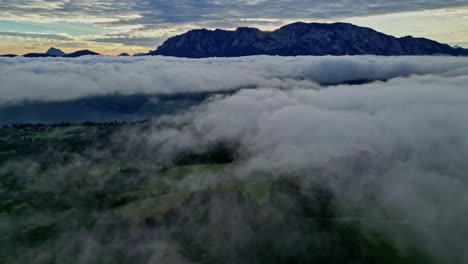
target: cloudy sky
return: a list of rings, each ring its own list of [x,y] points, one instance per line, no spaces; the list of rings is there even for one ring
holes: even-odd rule
[[[408,35],[426,37],[453,45],[468,47],[468,0],[377,0],[373,1],[363,0],[228,0],[174,0],[170,1],[148,0],[0,0],[0,54],[10,53],[21,54],[29,52],[42,52],[52,46],[60,48],[67,52],[85,48],[105,54],[117,54],[121,52],[138,53],[154,49],[168,37],[196,28],[216,28],[233,29],[240,26],[249,26],[270,30],[295,21],[316,22],[329,22],[342,21],[370,27],[382,32],[400,37]]]

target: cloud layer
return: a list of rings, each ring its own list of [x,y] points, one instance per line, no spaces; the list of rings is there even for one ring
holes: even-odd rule
[[[264,175],[274,179],[289,176],[297,179],[304,193],[313,195],[313,187],[319,186],[330,190],[336,203],[336,216],[323,220],[348,222],[363,230],[385,234],[402,252],[416,248],[449,263],[467,263],[465,249],[468,227],[464,217],[468,212],[468,164],[468,125],[466,118],[468,111],[468,59],[452,57],[300,57],[292,58],[260,56],[240,58],[192,60],[160,57],[132,58],[85,57],[74,60],[62,59],[1,59],[0,86],[4,103],[25,100],[71,100],[85,96],[121,93],[171,94],[185,92],[230,91],[234,93],[214,95],[207,101],[181,114],[162,117],[149,127],[124,129],[112,138],[109,149],[90,149],[82,155],[72,156],[66,165],[56,164],[50,169],[41,169],[38,163],[13,163],[1,169],[6,171],[13,170],[23,177],[30,177],[30,185],[35,191],[60,190],[65,176],[80,179],[97,159],[119,160],[114,148],[119,148],[124,161],[140,169],[139,178],[159,177],[146,172],[151,165],[172,163],[181,152],[206,150],[219,143],[235,146],[235,161],[225,171],[207,173],[201,177],[190,175],[178,185],[182,193],[204,190],[241,179],[253,184]],[[208,253],[237,261],[242,255],[228,255],[246,245],[256,245],[258,232],[271,234],[271,241],[281,249],[289,245],[300,246],[305,236],[287,222],[293,219],[276,215],[273,209],[258,210],[227,195],[202,204],[187,203],[180,211],[182,222],[159,229],[128,227],[128,233],[110,235],[108,215],[100,215],[96,225],[85,232],[65,234],[53,246],[52,252],[60,256],[72,254],[78,258],[77,263],[91,262],[109,255],[112,248],[132,252],[131,256],[157,262],[186,263],[178,243],[172,238],[187,235],[190,241],[212,241],[213,227],[223,227],[227,238],[221,244],[230,250],[210,244]],[[96,181],[92,188],[100,189],[113,188],[112,181],[89,178]],[[192,219],[193,213],[206,209],[208,217],[201,224]],[[279,227],[290,226],[295,233]],[[250,221],[258,223],[250,231]],[[82,252],[75,254],[74,248],[82,248]],[[64,153],[53,153],[60,157]]]
[[[236,142],[239,146],[239,164],[232,173],[239,178],[251,177],[254,182],[259,172],[269,173],[276,177],[296,173],[303,176],[302,183],[304,190],[317,183],[332,189],[336,198],[340,217],[334,220],[358,222],[366,229],[388,234],[402,249],[419,248],[433,256],[451,262],[463,262],[468,259],[462,246],[468,234],[468,226],[463,222],[468,200],[467,190],[468,126],[465,121],[468,110],[468,91],[466,87],[467,75],[455,70],[431,68],[434,75],[401,77],[384,82],[377,82],[360,85],[340,85],[317,90],[299,87],[295,84],[285,90],[264,88],[242,90],[234,94],[217,98],[178,118],[169,117],[170,122],[190,123],[185,129],[177,130],[156,128],[150,132],[132,136],[120,143],[129,147],[146,145],[149,150],[148,155],[162,156],[170,159],[171,154],[190,149],[202,149],[216,142]],[[371,67],[367,69],[368,78],[375,76]],[[419,63],[431,58],[418,58]]]
[[[41,0],[29,1],[19,0],[11,1],[0,1],[7,17],[12,16],[38,18],[42,17],[63,19],[72,16],[84,18],[118,18],[117,23],[130,23],[147,25],[158,23],[184,23],[189,22],[222,20],[226,21],[250,18],[275,18],[284,19],[301,17],[302,18],[338,18],[410,11],[466,6],[468,2],[452,0],[448,1],[425,0],[415,1],[402,0],[389,2],[381,0],[375,1],[370,6],[367,1],[353,0],[342,0],[331,3],[327,1],[316,1],[312,4],[307,0],[295,1],[285,0],[263,1],[242,0],[230,1],[211,1],[205,0],[196,2],[181,0],[176,1],[144,0],[137,0],[117,1],[113,0],[99,1],[51,1]],[[124,17],[137,14],[139,17],[130,20]]]
[[[28,59],[24,58],[0,59],[0,84],[2,94],[0,104],[16,103],[26,100],[63,101],[98,95],[125,94],[166,94],[229,91],[245,88],[282,88],[301,87],[309,89],[321,89],[321,85],[384,80],[415,75],[435,75],[443,78],[458,77],[453,79],[461,83],[468,77],[468,62],[465,58],[447,57],[379,57],[369,56],[347,57],[277,57],[259,56],[227,59],[222,58],[195,60],[161,57],[120,58],[110,57],[89,57],[74,59],[45,58],[41,59]]]
[[[319,1],[308,1],[276,0],[272,1],[256,0],[214,1],[209,0],[197,1],[180,0],[174,1],[146,0],[134,0],[118,1],[114,0],[96,1],[92,0],[70,1],[57,1],[39,0],[29,1],[19,0],[0,1],[3,11],[0,15],[0,30],[2,21],[24,21],[33,23],[54,22],[63,27],[59,33],[67,34],[76,38],[71,42],[56,40],[55,46],[77,48],[87,45],[104,54],[119,54],[119,52],[145,52],[149,49],[154,49],[170,36],[183,33],[189,29],[202,28],[220,28],[231,29],[243,26],[258,27],[268,30],[272,30],[288,23],[299,21],[311,22],[316,21],[328,22],[345,21],[356,21],[359,25],[368,26],[386,33],[401,36],[412,34],[419,37],[433,38],[438,41],[461,45],[466,41],[466,32],[462,25],[467,12],[468,1],[451,0],[447,1],[428,0],[410,1],[406,0],[390,1],[373,1],[371,5],[366,1],[359,0]],[[84,23],[80,26],[92,24],[105,31],[84,37],[79,36],[86,32],[76,33],[77,28],[70,28],[60,25],[63,21]],[[27,43],[17,36],[16,41],[19,45],[10,44],[3,46],[11,53],[16,50],[37,49],[46,49],[48,44],[40,45],[31,40]],[[395,14],[394,19],[378,18],[386,14]],[[398,16],[408,16],[405,20],[404,26],[398,26],[401,22]],[[421,22],[420,15],[430,22]],[[12,30],[4,26],[3,31]],[[436,27],[441,32],[433,32]],[[434,19],[435,15],[441,19]]]

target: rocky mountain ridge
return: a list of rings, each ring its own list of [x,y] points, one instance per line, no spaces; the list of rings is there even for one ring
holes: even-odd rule
[[[369,28],[361,27],[346,23],[334,23],[330,24],[297,22],[282,27],[273,31],[262,31],[256,28],[250,28],[242,27],[232,31],[217,29],[213,31],[205,29],[192,30],[180,35],[170,38],[148,55],[158,55],[193,58],[214,57],[231,57],[255,55],[276,55],[287,56],[310,55],[377,55],[390,56],[413,55],[468,55],[468,49],[454,48],[446,44],[442,44],[432,40],[423,38],[415,38],[410,36],[398,38],[378,32]]]

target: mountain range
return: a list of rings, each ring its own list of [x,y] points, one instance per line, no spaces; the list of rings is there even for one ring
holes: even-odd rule
[[[347,23],[312,23],[296,22],[282,27],[273,31],[262,31],[256,28],[242,27],[232,30],[226,30],[218,29],[214,30],[200,29],[191,30],[183,34],[169,38],[155,50],[148,53],[139,53],[132,56],[156,55],[195,58],[218,57],[232,57],[256,55],[273,55],[288,56],[311,55],[319,56],[328,55],[370,55],[393,56],[416,55],[439,55],[468,56],[468,50],[457,46],[452,47],[426,38],[417,38],[409,36],[399,38],[379,32],[367,27],[362,27]],[[82,50],[67,54],[57,48],[51,48],[45,53],[28,53],[22,57],[78,57],[88,55],[101,55],[89,50]],[[5,54],[0,57],[15,57],[15,54]],[[123,53],[118,56],[129,56],[129,53]]]
[[[83,56],[88,55],[99,55],[101,54],[88,50],[81,50],[73,52],[68,54],[59,49],[52,47],[49,49],[44,53],[28,53],[21,56],[29,58],[48,57],[69,57],[74,58]],[[0,55],[0,57],[18,57],[18,55],[12,54],[7,54],[3,55]]]
[[[216,57],[231,57],[255,55],[276,55],[287,56],[310,55],[378,55],[389,56],[412,55],[468,55],[468,49],[457,48],[428,39],[408,36],[400,38],[384,34],[368,28],[346,23],[310,23],[296,22],[282,27],[273,31],[262,31],[256,28],[242,27],[232,31],[218,29],[214,30],[200,29],[188,31],[188,32],[168,39],[154,51],[150,52],[149,55],[158,55],[193,58]]]

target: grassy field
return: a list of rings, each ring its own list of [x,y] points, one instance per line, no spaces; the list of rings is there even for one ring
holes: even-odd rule
[[[47,131],[40,131],[32,132],[27,138],[33,140],[31,141],[42,140],[58,140],[75,137],[84,136],[88,134],[91,127],[79,126],[71,126],[69,127],[59,127],[53,128]]]

